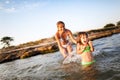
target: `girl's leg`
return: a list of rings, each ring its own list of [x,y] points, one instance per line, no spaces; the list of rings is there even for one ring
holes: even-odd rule
[[[60,51],[63,57],[66,58],[67,56],[67,51],[64,47],[64,49],[60,49]]]

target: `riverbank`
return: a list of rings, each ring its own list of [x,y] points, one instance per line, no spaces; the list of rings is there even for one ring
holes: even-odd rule
[[[41,54],[51,53],[55,52],[59,50],[56,42],[54,37],[50,37],[52,38],[47,38],[32,42],[24,43],[26,44],[21,44],[17,46],[12,46],[8,48],[1,49],[0,52],[0,63],[11,61],[17,59],[21,59],[36,55]],[[114,34],[120,33],[120,26],[115,26],[117,27],[106,28],[94,30],[86,31],[89,35],[89,37],[92,41],[93,40],[105,37],[110,36]],[[78,33],[77,31],[74,35],[75,36],[77,36],[77,32]]]

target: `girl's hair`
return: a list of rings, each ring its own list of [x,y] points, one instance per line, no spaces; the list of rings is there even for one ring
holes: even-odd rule
[[[57,23],[57,27],[59,24],[63,24],[63,27],[65,27],[65,23],[62,21],[58,21]]]
[[[77,43],[78,43],[82,44],[81,40],[81,36],[84,36],[84,34],[87,38],[88,36],[89,35],[85,32],[79,32],[77,36]]]

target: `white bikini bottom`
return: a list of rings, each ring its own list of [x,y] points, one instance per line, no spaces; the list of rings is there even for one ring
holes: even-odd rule
[[[70,43],[69,41],[66,45],[62,45],[62,47],[67,48],[70,44]]]

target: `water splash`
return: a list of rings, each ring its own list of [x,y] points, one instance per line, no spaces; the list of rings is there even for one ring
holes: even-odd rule
[[[92,53],[96,61],[96,63],[92,66],[89,68],[83,70],[81,65],[79,64],[81,59],[79,54],[78,56],[75,51],[76,47],[77,46],[73,46],[74,50],[72,53],[73,56],[71,57],[69,56],[63,60],[63,58],[60,52],[56,52],[51,54],[40,55],[24,59],[18,60],[13,61],[11,62],[0,64],[0,80],[89,80],[120,80],[120,34],[119,34],[109,37],[103,38],[96,40],[93,41],[94,47],[95,47],[95,51]]]
[[[64,59],[63,64],[67,64],[75,62],[78,63],[82,62],[81,61],[81,56],[80,55],[75,52],[77,51],[74,51],[70,54],[72,55],[69,55]]]

